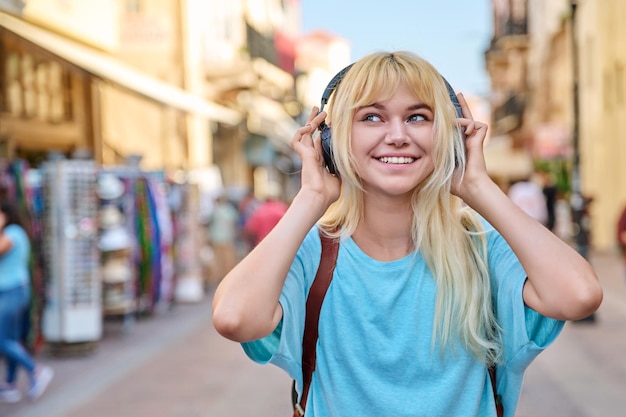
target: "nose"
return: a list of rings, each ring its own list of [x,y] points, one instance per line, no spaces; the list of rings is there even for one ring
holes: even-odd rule
[[[409,142],[407,127],[403,120],[395,119],[390,120],[388,125],[389,129],[386,136],[385,142],[392,145],[397,146],[401,146]]]

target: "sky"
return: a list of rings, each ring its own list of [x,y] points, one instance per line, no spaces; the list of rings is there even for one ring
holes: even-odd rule
[[[322,29],[348,40],[351,47],[351,60],[356,60],[369,53],[378,51],[407,50],[417,53],[432,63],[457,91],[485,97],[489,94],[489,79],[485,69],[484,52],[488,48],[492,33],[491,0],[301,0],[302,18],[302,29],[305,34],[313,30]]]

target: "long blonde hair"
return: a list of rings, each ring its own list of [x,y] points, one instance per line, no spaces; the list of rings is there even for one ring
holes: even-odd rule
[[[451,185],[455,172],[463,172],[465,167],[465,153],[462,135],[455,125],[456,114],[443,78],[431,64],[414,54],[407,52],[381,53],[372,54],[358,61],[351,67],[335,90],[329,104],[327,121],[332,127],[332,151],[342,183],[340,198],[331,205],[318,224],[327,230],[336,230],[334,235],[346,238],[354,233],[364,213],[363,187],[356,171],[351,149],[351,128],[354,115],[358,108],[390,98],[402,82],[409,87],[413,95],[432,108],[434,112],[434,139],[433,154],[434,170],[413,192],[411,200],[413,216],[411,233],[415,251],[420,251],[433,275],[438,287],[436,305],[433,344],[438,340],[442,346],[453,346],[455,339],[477,358],[488,363],[495,363],[500,355],[501,347],[500,333],[492,306],[489,273],[486,261],[486,244],[481,221],[477,214],[451,193]]]

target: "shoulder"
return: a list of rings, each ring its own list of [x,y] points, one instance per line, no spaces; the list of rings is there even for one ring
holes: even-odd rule
[[[501,289],[503,285],[510,290],[514,291],[522,286],[526,278],[526,274],[521,263],[508,243],[496,228],[485,220],[481,218],[483,229],[481,233],[484,237],[486,244],[486,259],[492,284]]]
[[[321,242],[317,226],[313,226],[309,231],[298,249],[295,257],[290,268],[285,288],[289,287],[294,281],[301,290],[308,289],[312,282],[318,269],[321,257]]]
[[[496,228],[492,225],[484,218],[479,216],[479,223],[482,228],[478,233],[484,235],[487,243],[488,250],[511,250],[508,244],[504,238]]]
[[[16,224],[12,224],[7,226],[3,229],[3,233],[13,241],[17,240],[21,241],[25,240],[29,240],[25,230],[20,226]]]
[[[21,226],[14,224],[6,226],[3,230],[3,234],[4,238],[10,242],[10,246],[7,247],[7,250],[14,252],[22,252],[30,250],[30,241],[28,236],[25,230]]]
[[[308,231],[298,251],[298,256],[303,256],[310,257],[319,261],[319,257],[321,254],[321,240],[320,235],[319,228],[316,224]]]

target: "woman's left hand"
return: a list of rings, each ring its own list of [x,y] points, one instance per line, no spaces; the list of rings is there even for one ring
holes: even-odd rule
[[[453,194],[458,196],[467,202],[475,192],[479,191],[480,185],[485,181],[491,181],[487,173],[486,165],[483,151],[483,147],[488,127],[487,124],[480,122],[474,120],[468,105],[463,95],[460,92],[457,96],[464,117],[456,119],[461,128],[465,136],[465,142],[466,162],[464,171],[459,170],[455,175],[451,190]]]

